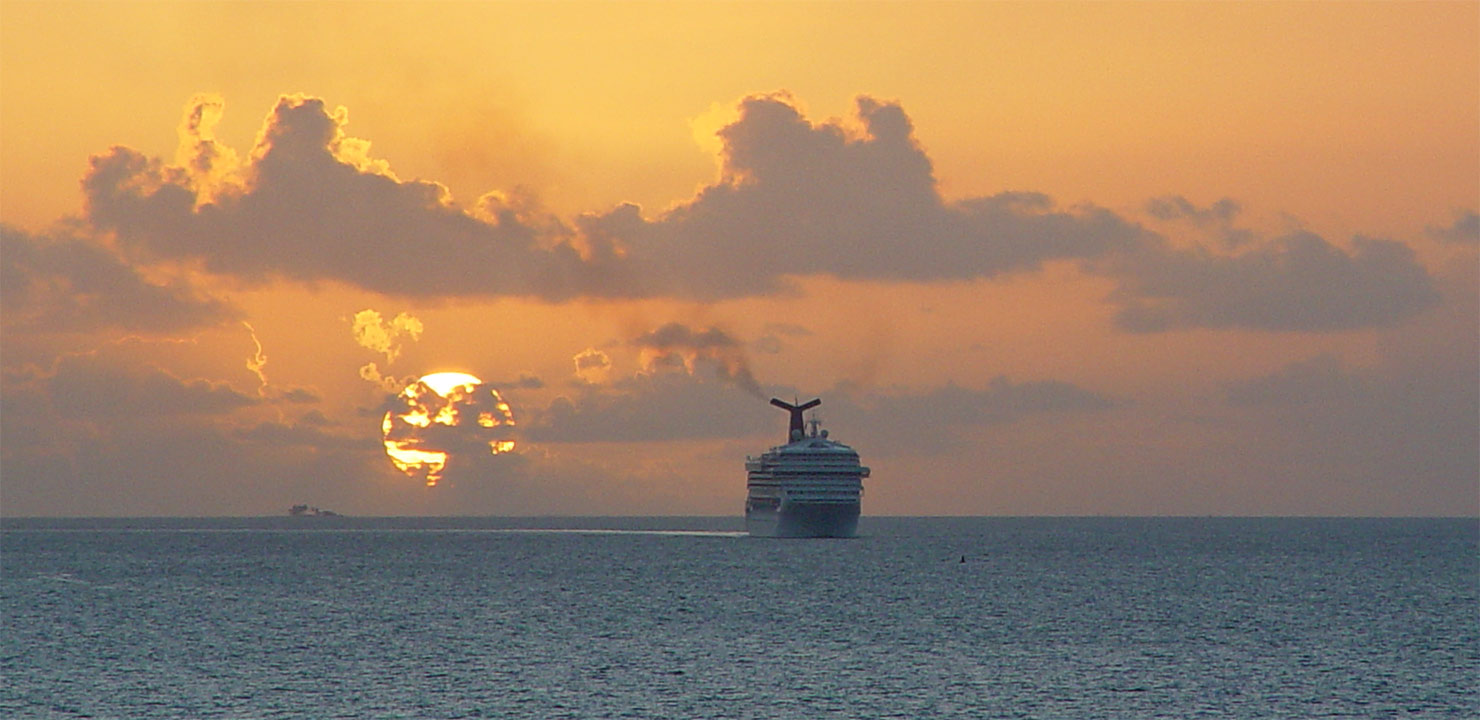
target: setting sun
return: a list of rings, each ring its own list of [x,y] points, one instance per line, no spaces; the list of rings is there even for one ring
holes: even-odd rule
[[[470,374],[459,372],[439,372],[426,375],[405,387],[394,399],[400,407],[386,412],[381,424],[386,452],[395,466],[407,475],[424,479],[427,486],[436,486],[441,479],[454,452],[467,444],[469,438],[488,447],[491,455],[513,452],[517,443],[504,434],[516,424],[510,407],[493,387],[484,388],[481,380]],[[465,414],[473,418],[465,421]]]

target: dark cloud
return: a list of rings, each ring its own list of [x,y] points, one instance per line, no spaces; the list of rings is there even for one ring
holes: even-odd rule
[[[183,380],[152,366],[121,366],[90,355],[64,357],[59,360],[55,374],[47,380],[49,395],[57,410],[66,416],[135,418],[153,416],[194,415],[219,415],[260,403],[259,399],[236,391],[226,384],[199,379]]]
[[[360,492],[370,471],[385,459],[377,436],[341,436],[328,432],[322,415],[311,411],[297,422],[256,423],[249,418],[264,402],[207,380],[183,380],[156,368],[102,355],[60,358],[54,372],[8,372],[0,389],[0,463],[3,467],[4,512],[9,515],[253,515],[281,513],[288,505],[308,499],[329,507],[345,506]]]
[[[277,396],[283,401],[294,404],[311,404],[320,402],[322,398],[317,392],[306,388],[301,388],[295,387],[282,392]]]
[[[608,298],[665,297],[711,300],[790,290],[805,275],[826,275],[849,280],[930,282],[986,278],[1037,269],[1052,260],[1078,261],[1118,282],[1119,326],[1139,333],[1192,328],[1326,331],[1385,325],[1410,317],[1435,302],[1430,278],[1407,247],[1391,241],[1355,238],[1347,250],[1306,232],[1262,242],[1233,225],[1241,208],[1230,198],[1202,207],[1176,194],[1152,200],[1146,210],[1158,219],[1190,222],[1222,238],[1222,248],[1187,250],[1107,209],[1087,205],[1063,209],[1041,192],[1011,192],[947,202],[939,194],[931,163],[901,106],[860,96],[852,122],[811,122],[785,94],[741,100],[738,119],[718,133],[724,144],[720,179],[660,216],[648,218],[633,204],[581,216],[568,225],[543,213],[529,197],[484,196],[470,213],[453,204],[439,184],[400,180],[368,153],[368,143],[345,136],[346,113],[302,95],[280,99],[245,165],[229,173],[220,168],[234,159],[188,119],[196,161],[174,168],[122,147],[95,158],[84,184],[91,223],[115,234],[122,249],[139,256],[197,260],[212,271],[247,279],[337,280],[377,292],[423,296],[527,296],[556,301],[577,297]],[[1473,212],[1438,234],[1469,241]],[[759,346],[762,351],[779,349],[778,337]]]
[[[751,349],[768,354],[776,354],[782,351],[784,347],[783,337],[802,337],[814,335],[811,330],[803,326],[792,323],[767,323],[763,330],[763,335],[750,344]]]
[[[1241,212],[1241,206],[1230,198],[1223,198],[1206,207],[1199,207],[1183,196],[1171,195],[1152,199],[1146,203],[1146,211],[1153,216],[1164,220],[1187,219],[1199,224],[1228,224]]]
[[[200,259],[208,270],[257,282],[276,277],[302,281],[335,279],[375,291],[411,296],[534,295],[555,299],[582,292],[582,272],[597,265],[557,237],[541,237],[543,218],[520,218],[514,208],[489,200],[487,218],[480,219],[451,206],[444,188],[433,183],[397,180],[383,164],[368,158],[368,144],[345,136],[346,112],[328,110],[321,99],[296,96],[282,98],[268,119],[241,180],[204,192],[191,177],[124,147],[92,159],[92,168],[84,182],[88,217],[95,226],[114,232],[125,249],[151,257]]]
[[[525,373],[520,373],[518,377],[512,380],[488,382],[487,384],[502,390],[516,389],[535,390],[544,388],[546,384],[544,380],[538,376]]]
[[[587,223],[608,227],[646,271],[668,280],[670,293],[699,298],[719,298],[785,289],[787,277],[824,274],[846,279],[929,281],[979,278],[1036,268],[1049,259],[1091,257],[1135,239],[1144,231],[1108,212],[1091,207],[1059,211],[1045,195],[1013,193],[946,204],[939,195],[929,159],[913,137],[910,123],[900,106],[862,97],[857,102],[857,133],[837,123],[811,124],[785,96],[758,96],[741,101],[739,120],[719,132],[725,144],[722,180],[655,221],[646,222],[629,207]]]
[[[474,215],[455,207],[438,184],[400,180],[368,155],[368,144],[344,135],[344,111],[330,111],[319,98],[283,97],[270,116],[247,165],[232,177],[215,170],[225,153],[215,144],[192,141],[189,150],[211,154],[181,170],[121,146],[95,158],[84,185],[90,222],[115,234],[126,249],[150,257],[199,259],[211,271],[256,281],[277,277],[303,281],[334,279],[379,292],[421,296],[524,295],[544,298],[668,296],[699,298],[733,297],[782,288],[786,276],[826,273],[845,278],[931,280],[981,277],[1036,267],[1047,258],[1094,256],[1142,231],[1101,209],[1058,210],[1043,196],[1016,193],[946,206],[937,193],[929,159],[913,138],[910,120],[899,106],[861,97],[857,105],[857,133],[836,123],[811,124],[785,96],[751,97],[741,103],[741,119],[719,132],[725,143],[723,179],[656,221],[645,220],[634,205],[580,217],[572,228],[494,193],[482,199]]]
[[[0,305],[6,330],[34,333],[112,330],[166,334],[216,325],[239,318],[241,312],[226,302],[208,296],[182,282],[162,283],[146,279],[140,268],[128,264],[115,253],[93,241],[75,235],[34,235],[0,224]]]
[[[1227,398],[1231,404],[1249,406],[1298,405],[1335,402],[1348,403],[1353,399],[1361,397],[1367,392],[1362,381],[1344,372],[1339,359],[1331,355],[1321,355],[1305,361],[1293,363],[1271,375],[1228,384],[1226,388]]]
[[[6,515],[133,516],[278,515],[290,505],[305,501],[335,509],[352,508],[367,489],[366,477],[374,477],[385,457],[374,443],[355,443],[322,435],[308,443],[304,434],[295,432],[292,444],[279,444],[282,434],[265,431],[241,437],[229,427],[197,423],[175,423],[166,428],[121,421],[104,426],[79,422],[40,427],[48,444],[15,445],[6,439],[4,491]]]
[[[1437,303],[1439,295],[1430,276],[1408,246],[1393,241],[1356,237],[1349,252],[1309,232],[1296,232],[1234,255],[1218,255],[1199,249],[1175,249],[1163,244],[1149,245],[1132,254],[1115,257],[1097,267],[1120,283],[1111,300],[1123,306],[1116,317],[1117,326],[1133,332],[1154,332],[1185,328],[1242,329],[1321,332],[1389,325],[1410,318]]]
[[[1146,203],[1145,209],[1148,214],[1160,220],[1189,222],[1196,227],[1211,233],[1226,247],[1234,248],[1254,238],[1250,230],[1234,227],[1234,221],[1242,210],[1241,205],[1231,198],[1222,198],[1206,207],[1199,207],[1183,196],[1171,195],[1152,199]]]
[[[713,327],[700,331],[676,322],[667,324],[633,339],[630,343],[642,350],[641,361],[645,369],[682,366],[692,374],[699,365],[709,366],[720,377],[754,396],[762,395],[759,386],[750,369],[743,344],[722,330]]]
[[[298,422],[262,422],[250,427],[234,429],[232,436],[243,441],[269,448],[296,447],[308,447],[322,450],[333,449],[368,451],[382,449],[382,444],[370,438],[349,437],[326,431],[322,415],[311,415]]]
[[[1449,226],[1431,226],[1426,229],[1429,235],[1443,242],[1472,246],[1480,245],[1480,215],[1472,210],[1456,211],[1454,220]]]

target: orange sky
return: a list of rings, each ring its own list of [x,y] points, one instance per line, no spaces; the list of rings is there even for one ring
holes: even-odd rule
[[[772,444],[784,418],[747,394],[729,373],[743,360],[766,394],[823,396],[822,419],[874,467],[865,514],[1468,514],[1480,511],[1475,212],[1480,200],[1480,13],[1472,3],[760,3],[471,3],[48,3],[0,1],[0,220],[6,227],[0,509],[4,514],[274,514],[299,501],[358,514],[732,514],[743,496],[742,457]],[[402,475],[380,454],[379,421],[387,390],[360,377],[368,363],[396,378],[461,369],[498,384],[527,428],[517,458],[473,459],[435,490]],[[203,93],[225,103],[213,140],[240,162],[216,161],[216,198],[179,170],[182,114]],[[351,322],[364,309],[416,317],[425,329],[394,356],[356,344]],[[678,364],[644,367],[644,338],[673,325],[733,344],[662,348]],[[573,358],[591,348],[611,361],[600,384],[579,380]],[[512,209],[501,222],[476,208],[492,191]],[[421,182],[446,186],[452,205],[424,204]],[[183,211],[158,190],[200,194]],[[325,150],[319,122],[345,140]],[[251,370],[254,334],[268,362]],[[679,415],[699,402],[715,417]]]

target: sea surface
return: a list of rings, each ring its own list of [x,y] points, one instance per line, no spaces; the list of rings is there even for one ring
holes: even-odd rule
[[[739,518],[439,519],[294,518],[102,520],[6,520],[0,527],[0,718],[1065,718],[1480,718],[1480,523],[1473,519],[1331,519],[865,518],[858,538],[846,540],[757,540],[741,535]]]

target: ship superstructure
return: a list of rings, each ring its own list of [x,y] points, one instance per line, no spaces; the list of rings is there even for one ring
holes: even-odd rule
[[[858,454],[848,446],[830,439],[827,430],[819,431],[815,417],[810,423],[804,420],[804,412],[821,404],[820,398],[798,405],[772,398],[771,404],[788,411],[790,419],[787,443],[772,448],[758,457],[748,457],[746,461],[747,479],[746,524],[749,535],[769,537],[852,537],[856,532],[861,509],[862,479],[870,476],[869,468],[861,465]]]

